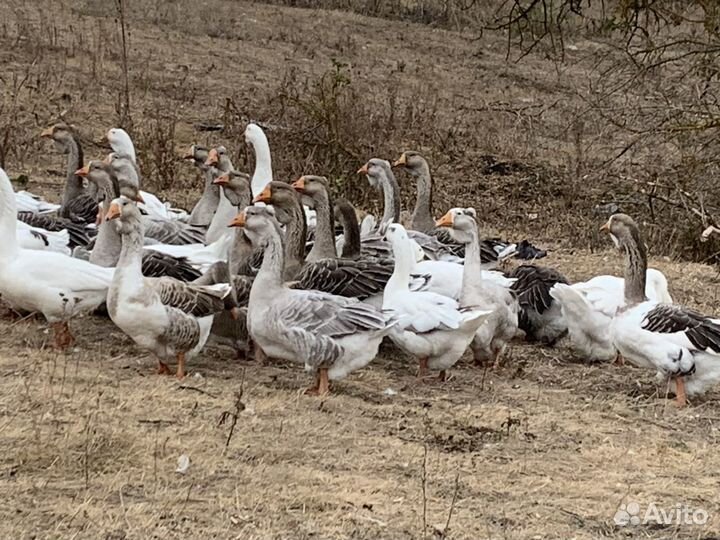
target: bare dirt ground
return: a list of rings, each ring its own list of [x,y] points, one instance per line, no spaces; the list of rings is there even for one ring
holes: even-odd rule
[[[47,348],[44,321],[0,321],[0,534],[3,538],[108,538],[368,539],[435,538],[714,538],[720,535],[718,484],[718,392],[713,392],[681,412],[672,407],[651,374],[634,368],[578,363],[564,345],[552,349],[516,344],[499,372],[483,372],[462,361],[449,383],[417,385],[411,360],[386,348],[369,368],[336,385],[335,394],[321,401],[300,394],[308,377],[294,365],[256,365],[235,360],[227,350],[210,348],[189,365],[190,376],[182,382],[153,374],[154,361],[107,321],[96,317],[73,321],[78,349],[64,356]],[[208,136],[193,131],[195,122],[244,117],[283,124],[277,103],[268,100],[291,68],[297,72],[294,85],[326,72],[332,58],[351,63],[351,76],[366,90],[377,86],[375,109],[362,109],[357,124],[375,126],[396,85],[401,121],[432,110],[434,125],[418,121],[404,129],[393,124],[337,157],[349,182],[356,167],[373,154],[393,157],[408,146],[422,149],[436,166],[437,207],[443,211],[459,201],[481,207],[490,230],[509,236],[528,234],[540,246],[555,248],[543,263],[557,267],[574,280],[621,271],[618,256],[606,249],[590,254],[599,222],[588,212],[606,193],[603,184],[563,185],[543,173],[571,159],[572,143],[559,113],[549,111],[540,132],[503,107],[511,102],[536,107],[569,99],[569,91],[543,61],[531,58],[522,67],[502,64],[503,42],[489,37],[480,43],[461,33],[335,11],[304,10],[221,0],[129,4],[134,117],[143,165],[161,163],[157,117],[172,124],[168,149],[176,151],[194,141],[227,143],[241,168],[250,167],[237,130]],[[0,123],[11,113],[10,149],[5,158],[10,176],[29,175],[29,188],[57,199],[64,172],[63,158],[48,149],[36,135],[62,111],[84,132],[87,157],[102,156],[101,136],[115,121],[120,78],[118,37],[111,7],[96,1],[1,2],[0,34],[4,109]],[[674,299],[707,312],[717,311],[718,273],[711,267],[656,258],[651,263],[667,274]],[[634,502],[670,510],[677,504],[707,511],[711,519],[704,525],[617,527],[612,519],[619,505]],[[287,129],[269,130],[278,179],[321,166],[285,140]],[[201,191],[191,171],[170,159],[178,183],[165,185],[152,175],[146,180],[178,204],[191,204]],[[490,154],[515,162],[510,174],[482,170]],[[175,471],[181,454],[192,460],[185,475]]]

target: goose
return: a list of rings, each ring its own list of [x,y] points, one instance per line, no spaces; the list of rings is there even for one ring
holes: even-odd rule
[[[252,201],[271,204],[275,207],[277,219],[286,227],[285,250],[285,280],[297,280],[299,288],[318,290],[341,296],[354,297],[363,300],[381,293],[393,270],[370,259],[339,259],[334,256],[334,238],[320,237],[315,245],[330,243],[321,247],[327,258],[318,257],[315,261],[305,261],[305,250],[306,222],[300,196],[291,185],[275,181],[266,185],[261,193]],[[323,231],[326,226],[332,228],[327,222],[332,223],[329,204],[322,204],[322,211],[328,215],[319,216],[318,221],[323,223]],[[323,189],[327,197],[327,191],[320,186],[321,182],[313,180],[315,187],[306,189]],[[298,189],[305,189],[305,179],[296,183]]]
[[[218,186],[213,183],[214,177],[211,167],[204,165],[209,156],[209,151],[207,148],[193,144],[183,156],[183,160],[192,160],[193,164],[201,173],[205,181],[205,185],[203,193],[201,197],[192,209],[188,222],[190,225],[198,227],[209,227],[220,200],[220,190]]]
[[[316,384],[305,391],[310,394],[324,395],[330,391],[330,381],[344,378],[350,373],[369,364],[376,356],[383,337],[388,334],[393,324],[378,310],[358,300],[313,290],[291,289],[284,282],[285,251],[280,227],[274,217],[275,211],[271,207],[251,207],[236,216],[231,225],[243,228],[253,244],[264,246],[263,263],[250,291],[248,314],[248,326],[251,337],[268,356],[303,363],[308,371],[315,372]]]
[[[205,242],[209,245],[228,233],[227,229],[227,225],[237,213],[236,209],[225,195],[224,190],[221,189],[219,195],[219,201],[205,236]],[[205,165],[212,168],[213,179],[218,175],[234,169],[230,160],[225,147],[221,146],[210,150]]]
[[[336,242],[336,248],[340,253],[341,258],[350,259],[358,259],[361,255],[361,237],[360,228],[355,209],[351,203],[343,198],[336,198],[334,205],[334,213],[340,223],[343,230],[341,242]]]
[[[409,281],[413,260],[412,248],[404,227],[396,222],[388,225],[385,234],[392,246],[395,260],[395,266],[393,274],[385,288],[382,307],[384,313],[391,315],[399,322],[389,336],[399,347],[419,360],[418,379],[426,378],[428,369],[439,370],[439,380],[446,381],[448,371],[461,357],[479,329],[491,312],[473,307],[462,308],[456,300],[428,291],[409,291]],[[468,292],[464,289],[463,296]]]
[[[414,151],[406,151],[393,163],[393,167],[401,167],[417,180],[417,191],[416,200],[410,223],[411,230],[433,236],[445,245],[455,255],[460,258],[464,258],[464,245],[455,241],[446,228],[437,228],[432,216],[433,198],[433,181],[427,160],[419,153]],[[482,262],[495,264],[498,260],[498,254],[509,245],[508,244],[492,240],[484,239],[480,242]]]
[[[246,127],[244,134],[246,143],[252,146],[255,154],[255,167],[251,181],[251,187],[253,196],[258,196],[264,189],[267,184],[273,181],[271,154],[268,140],[262,128],[254,123],[249,123]]]
[[[436,226],[449,228],[452,240],[462,243],[465,247],[465,258],[462,282],[463,295],[460,306],[492,311],[486,321],[477,331],[471,345],[473,352],[475,363],[479,365],[486,361],[491,361],[493,368],[497,368],[501,357],[508,344],[516,335],[518,328],[518,304],[508,287],[484,278],[481,268],[480,241],[475,208],[453,208],[436,222]]]
[[[112,173],[110,166],[100,161],[91,161],[76,172],[77,176],[87,179],[97,186],[101,210],[97,236],[89,259],[91,263],[106,267],[115,267],[119,261],[122,245],[121,236],[115,224],[104,219],[111,201],[120,196],[121,192],[118,181]],[[192,281],[200,277],[200,273],[184,258],[178,258],[153,250],[145,250],[142,255],[142,274],[149,277],[169,276],[184,281]]]
[[[607,232],[625,259],[624,306],[619,309],[612,321],[611,330],[614,345],[624,358],[637,366],[656,370],[658,379],[669,381],[670,390],[675,393],[677,406],[682,407],[687,404],[687,398],[700,395],[720,380],[720,318],[710,317],[686,307],[648,300],[646,295],[647,265],[646,249],[639,228],[633,219],[625,214],[615,214],[601,227],[601,231]]]
[[[0,297],[15,309],[42,313],[53,329],[56,347],[63,349],[70,347],[76,341],[67,324],[71,317],[94,310],[104,301],[113,276],[113,269],[104,268],[51,251],[26,250],[19,246],[16,238],[17,212],[12,185],[4,170],[0,168],[0,234],[4,240],[0,245]]]
[[[550,291],[556,283],[569,284],[568,280],[558,271],[552,268],[528,264],[522,264],[508,273],[508,277],[516,280],[510,287],[518,299],[519,308],[518,323],[519,329],[524,332],[526,340],[531,342],[538,341],[552,347],[556,342],[567,334],[567,323],[564,317],[559,303],[550,295]]]
[[[134,144],[129,134],[124,130],[120,128],[111,128],[106,134],[106,138],[114,152],[107,159],[112,160],[113,155],[126,157],[134,164],[139,190],[140,184],[140,172],[137,162]],[[183,211],[171,208],[168,203],[164,203],[155,195],[146,191],[141,191],[142,203],[138,206],[151,217],[161,219],[178,219],[183,220],[187,218],[187,213]]]
[[[108,312],[113,322],[139,346],[152,352],[158,357],[158,374],[169,374],[169,369],[165,361],[174,357],[177,362],[176,377],[182,379],[185,375],[185,363],[202,349],[209,336],[214,314],[225,309],[224,299],[230,294],[230,286],[226,284],[208,286],[192,285],[170,278],[149,278],[142,275],[143,223],[140,212],[135,202],[124,195],[112,201],[106,216],[107,221],[118,220],[118,228],[122,237],[122,250],[107,297]]]
[[[390,223],[396,223],[400,221],[400,199],[399,186],[388,161],[377,158],[372,158],[356,172],[366,176],[371,186],[379,189],[383,192],[384,206],[383,215],[376,231],[381,235]],[[419,231],[406,230],[407,235],[422,247],[427,257],[432,260],[443,260],[453,262],[461,262],[461,258],[454,253],[452,247],[442,243],[435,237]],[[494,267],[497,261],[497,255],[494,253],[494,260],[490,261]]]
[[[60,209],[61,205],[54,204],[46,201],[41,197],[26,191],[17,191],[15,195],[18,212],[28,212],[34,214],[50,214],[56,212]]]
[[[67,156],[67,175],[63,193],[62,204],[59,211],[60,217],[67,218],[79,223],[94,223],[97,215],[97,204],[95,187],[91,185],[85,186],[83,179],[76,176],[73,172],[83,166],[83,154],[80,142],[75,132],[67,124],[59,122],[41,131],[41,137],[53,140],[58,150]]]
[[[617,310],[624,306],[624,279],[614,276],[605,275],[594,277],[588,281],[569,285],[558,283],[550,289],[550,294],[560,305],[562,313],[567,325],[571,346],[577,356],[587,361],[606,361],[618,359],[623,362],[613,344],[610,329],[612,320]],[[659,270],[648,268],[646,275],[646,288],[645,293],[649,300],[672,305],[673,301],[668,291],[666,278]]]
[[[143,218],[146,237],[154,239],[163,244],[177,245],[196,244],[203,244],[205,239],[205,232],[204,228],[194,227],[181,221],[159,216],[157,212],[151,213]],[[136,200],[142,209],[147,211],[146,197],[153,196],[140,189],[140,175],[136,163],[131,159],[131,155],[110,153],[105,161],[110,165],[113,173],[117,179],[121,192]]]

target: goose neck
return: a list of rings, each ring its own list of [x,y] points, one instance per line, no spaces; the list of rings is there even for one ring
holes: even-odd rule
[[[129,231],[122,234],[122,246],[119,259],[117,265],[117,269],[128,270],[133,274],[142,279],[142,260],[143,238],[143,228],[142,223],[139,219]],[[113,225],[111,222],[109,225]]]
[[[647,257],[645,247],[641,239],[630,238],[621,243],[621,248],[624,252],[625,256],[624,289],[625,303],[629,306],[637,304],[647,300],[645,293],[647,276]]]
[[[382,230],[390,223],[397,223],[400,219],[400,199],[399,186],[395,177],[392,171],[384,171],[380,176],[380,181],[383,192],[384,204],[384,210],[380,230]]]
[[[265,187],[269,183],[273,180],[270,148],[266,137],[264,135],[261,137],[256,137],[252,142],[255,153],[256,159],[255,167],[251,182],[252,195],[257,196]]]
[[[483,282],[479,231],[476,228],[470,231],[470,242],[465,244],[465,257],[463,265],[463,273],[461,293],[462,304],[467,306],[476,305],[483,295],[481,292]]]
[[[412,246],[408,240],[403,241],[396,239],[393,243],[393,252],[395,260],[395,264],[393,272],[386,286],[386,291],[396,292],[409,290],[409,286],[410,274],[414,265],[414,260]]]
[[[353,208],[349,205],[343,205],[340,209],[340,220],[343,228],[344,242],[341,256],[344,258],[356,258],[360,256],[361,250],[361,241],[359,225]]]
[[[85,190],[82,178],[73,174],[84,165],[82,148],[78,140],[73,136],[68,136],[65,142],[66,149],[68,154],[66,168],[66,180],[63,193],[62,207],[64,214],[67,205],[77,197],[83,194]]]
[[[277,227],[273,226],[271,230],[265,239],[264,254],[262,263],[254,284],[253,290],[257,284],[259,290],[263,290],[267,292],[268,288],[275,287],[281,287],[284,280],[284,273],[285,259],[283,241],[281,233]]]
[[[412,216],[412,229],[426,233],[430,232],[435,227],[432,215],[432,193],[433,189],[432,180],[428,164],[423,162],[416,174],[417,182],[417,191],[415,207]]]
[[[306,259],[311,262],[323,259],[333,259],[337,257],[334,232],[334,213],[329,194],[326,190],[321,190],[318,194],[313,197],[317,220],[317,224],[315,232],[315,242]]]
[[[302,206],[298,200],[293,202],[290,208],[285,209],[286,218],[284,221],[286,225],[285,238],[285,274],[287,279],[292,279],[297,273],[305,262],[305,246],[307,230],[306,222]]]

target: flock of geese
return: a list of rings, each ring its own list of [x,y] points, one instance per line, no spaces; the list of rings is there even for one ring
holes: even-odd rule
[[[427,379],[435,371],[442,382],[469,347],[476,364],[497,366],[511,342],[521,337],[550,347],[566,335],[575,353],[587,361],[625,362],[656,370],[659,381],[668,383],[680,407],[720,379],[720,321],[673,303],[664,274],[647,266],[646,250],[637,224],[626,214],[614,214],[603,226],[627,261],[624,277],[602,275],[574,285],[552,268],[525,263],[501,271],[517,258],[517,246],[484,239],[474,208],[456,207],[433,219],[431,174],[427,161],[417,152],[406,151],[393,163],[373,157],[357,171],[383,194],[384,212],[379,219],[367,215],[360,223],[351,202],[333,197],[326,177],[305,175],[291,183],[273,181],[269,141],[260,126],[248,124],[244,138],[254,148],[256,166],[252,175],[235,170],[225,147],[208,149],[193,144],[183,158],[195,165],[205,179],[203,193],[190,214],[144,191],[132,139],[123,129],[109,129],[106,137],[113,151],[102,160],[85,161],[78,137],[70,126],[59,122],[40,133],[67,156],[67,176],[61,203],[56,205],[25,191],[15,192],[5,171],[0,171],[0,296],[14,311],[42,313],[53,329],[55,347],[65,350],[75,343],[68,321],[88,312],[107,316],[140,347],[157,355],[159,373],[171,373],[168,363],[175,361],[177,377],[185,376],[186,361],[203,349],[208,340],[228,344],[244,357],[286,359],[303,365],[315,378],[307,393],[326,394],[332,382],[370,364],[385,338],[418,360],[418,378]],[[399,188],[393,169],[410,173],[417,186],[416,204],[406,227],[401,224]]]

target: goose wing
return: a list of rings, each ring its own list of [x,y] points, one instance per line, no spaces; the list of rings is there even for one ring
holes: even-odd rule
[[[154,250],[143,250],[142,255],[142,272],[144,276],[151,277],[159,277],[168,276],[186,282],[195,280],[201,276],[200,272],[193,267],[185,257],[176,257]]]
[[[33,227],[44,229],[51,232],[58,232],[64,229],[68,232],[70,241],[69,246],[71,248],[78,246],[86,246],[90,243],[91,239],[89,230],[82,225],[75,223],[68,219],[44,214],[35,214],[31,212],[18,212],[17,216],[19,220]]]
[[[319,290],[335,295],[364,299],[382,292],[393,271],[393,265],[391,261],[376,259],[326,259],[304,265],[298,278],[301,288]]]
[[[224,300],[230,292],[231,288],[229,284],[203,285],[196,285],[187,283],[168,277],[160,278],[147,278],[146,283],[152,287],[158,294],[162,303],[167,307],[172,307],[186,314],[198,317],[205,317],[221,311],[225,308]]]
[[[720,354],[720,319],[715,319],[704,315],[694,310],[670,304],[658,304],[647,312],[641,324],[642,328],[647,331],[662,334],[672,335],[673,342],[690,350],[703,351],[715,354]]]
[[[561,283],[568,284],[567,279],[554,269],[545,267],[540,267],[533,265],[521,265],[512,271],[508,277],[517,279],[509,288],[517,295],[519,306],[523,309],[531,309],[540,314],[544,313],[551,306],[553,299],[550,293],[550,289],[557,283]]]
[[[96,222],[98,211],[98,203],[96,199],[89,195],[80,195],[69,201],[62,209],[63,214],[73,222],[83,224],[90,224]]]
[[[201,228],[190,226],[180,221],[160,220],[144,218],[145,232],[145,236],[156,240],[165,244],[178,245],[204,243],[205,237],[205,231]]]

